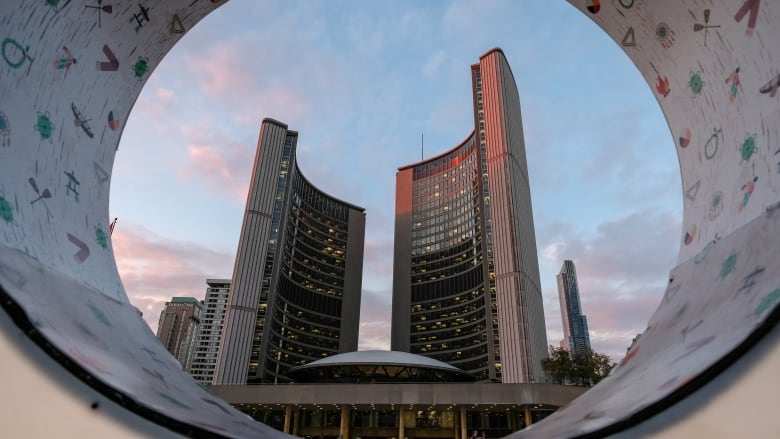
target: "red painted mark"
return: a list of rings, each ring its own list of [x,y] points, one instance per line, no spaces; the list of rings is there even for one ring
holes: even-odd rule
[[[82,264],[89,256],[90,252],[88,246],[82,241],[73,235],[69,233],[67,233],[68,240],[79,248],[79,250],[75,255],[74,253],[74,258]]]
[[[734,17],[736,22],[740,22],[749,11],[750,15],[748,20],[746,34],[751,36],[756,26],[757,16],[760,4],[760,0],[746,0],[742,6],[737,12]]]
[[[102,49],[105,55],[109,62],[97,62],[97,69],[101,71],[114,71],[118,70],[119,66],[119,62],[114,54],[108,46],[104,44]]]

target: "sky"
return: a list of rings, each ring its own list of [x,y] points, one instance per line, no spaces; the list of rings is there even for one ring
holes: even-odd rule
[[[563,335],[555,276],[566,258],[576,262],[582,309],[588,319],[592,347],[618,361],[635,335],[643,331],[663,293],[669,271],[675,264],[681,235],[682,201],[680,174],[672,136],[650,88],[618,45],[590,20],[566,2],[497,0],[467,1],[231,0],[189,31],[152,74],[127,121],[114,166],[109,215],[119,218],[112,240],[120,273],[132,304],[139,308],[154,332],[164,303],[174,296],[205,297],[205,278],[230,278],[261,121],[267,116],[286,123],[299,134],[297,159],[304,176],[327,193],[367,209],[359,350],[389,349],[396,168],[451,150],[473,130],[470,65],[495,46],[504,50],[519,89],[528,162],[548,343],[558,345]]]

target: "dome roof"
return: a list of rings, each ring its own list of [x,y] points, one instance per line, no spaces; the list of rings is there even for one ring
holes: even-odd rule
[[[455,367],[440,361],[420,355],[396,351],[371,350],[350,352],[331,356],[292,369],[287,373],[288,377],[297,382],[434,382],[454,382],[475,381],[475,377]]]

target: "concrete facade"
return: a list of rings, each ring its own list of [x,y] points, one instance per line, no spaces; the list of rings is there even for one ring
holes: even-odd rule
[[[173,297],[170,302],[166,302],[165,307],[161,312],[158,324],[157,337],[166,348],[177,360],[184,371],[189,371],[195,349],[196,337],[203,305],[199,300],[191,297]]]
[[[231,282],[231,279],[206,279],[207,289],[205,295],[203,309],[201,316],[201,323],[198,328],[198,333],[195,345],[195,350],[189,372],[192,377],[201,384],[212,384],[218,354],[218,350],[223,331],[227,300]]]
[[[509,383],[540,382],[544,379],[540,363],[547,354],[547,342],[518,91],[509,65],[501,49],[494,49],[480,57],[480,63],[471,66],[475,129],[459,146],[436,157],[398,169],[396,180],[396,211],[393,288],[393,319],[391,349],[429,356],[453,365],[487,380]]]

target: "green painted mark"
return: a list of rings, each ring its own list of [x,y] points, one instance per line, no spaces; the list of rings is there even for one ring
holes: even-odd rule
[[[173,397],[164,393],[158,392],[158,395],[165,399],[173,404],[183,408],[191,410],[192,408]]]
[[[720,273],[720,278],[723,279],[727,276],[732,272],[733,272],[736,267],[738,257],[738,253],[732,253],[723,261]]]
[[[13,213],[11,204],[6,201],[1,195],[0,198],[0,216],[6,223],[10,223],[13,219]]]
[[[111,323],[103,311],[91,303],[87,303],[87,305],[93,313],[96,319],[105,326],[110,327],[112,326]]]
[[[139,56],[137,61],[132,67],[133,72],[136,77],[139,78],[143,77],[148,71],[149,66],[148,65],[148,58],[144,58]]]
[[[757,317],[771,309],[780,301],[780,289],[776,289],[764,297],[754,310],[754,315]]]
[[[102,230],[103,229],[99,227],[95,229],[96,237],[96,241],[101,247],[105,249],[107,246],[107,237],[106,233]]]
[[[59,4],[61,0],[46,0],[46,3],[50,6],[56,9],[56,8]]]
[[[701,77],[700,73],[696,72],[691,74],[689,81],[689,86],[694,94],[700,94],[702,91],[705,84]]]
[[[752,136],[747,136],[740,149],[739,148],[741,155],[742,161],[746,161],[750,159],[752,155],[756,152],[757,148],[756,147],[755,138]]]
[[[52,134],[55,126],[51,121],[49,112],[48,111],[44,113],[37,112],[37,120],[34,128],[40,135],[42,139],[51,141]]]

